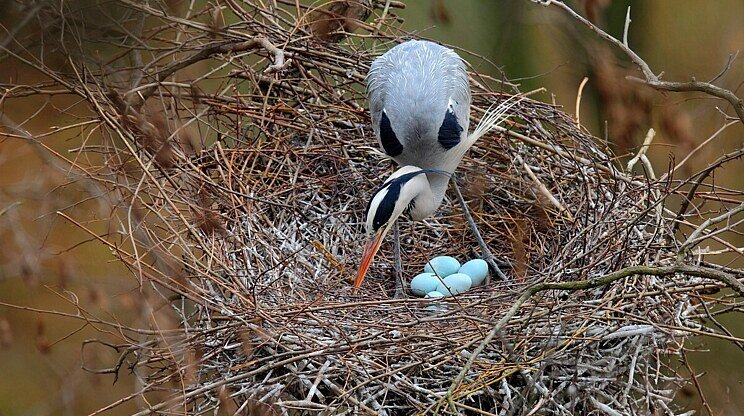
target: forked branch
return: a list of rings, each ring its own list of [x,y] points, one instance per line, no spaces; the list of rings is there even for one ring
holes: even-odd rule
[[[130,102],[133,107],[137,108],[143,104],[158,88],[158,84],[166,79],[178,71],[198,62],[219,54],[242,52],[259,48],[263,48],[273,56],[273,64],[269,65],[264,72],[269,73],[277,72],[285,68],[289,61],[285,61],[285,55],[283,50],[275,46],[267,39],[263,37],[257,37],[249,40],[237,43],[230,41],[226,41],[213,44],[202,49],[197,53],[185,59],[176,61],[167,66],[155,74],[156,79],[156,83],[144,89],[138,94],[134,95],[130,98]]]
[[[632,81],[640,82],[661,91],[680,92],[701,92],[728,101],[734,109],[740,121],[744,124],[744,101],[732,92],[708,82],[693,80],[686,82],[663,81],[654,73],[646,62],[625,43],[610,35],[576,12],[562,1],[554,0],[531,0],[547,6],[553,5],[563,10],[604,39],[621,49],[640,69],[645,79],[629,76],[626,78]],[[626,34],[627,32],[627,22],[626,24]]]

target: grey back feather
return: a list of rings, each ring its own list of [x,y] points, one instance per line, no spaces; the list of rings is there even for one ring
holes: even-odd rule
[[[426,169],[439,169],[445,150],[438,142],[438,131],[450,106],[463,130],[462,137],[466,137],[468,131],[471,94],[464,62],[453,50],[429,41],[411,40],[395,46],[372,63],[367,79],[367,88],[373,128],[380,142],[380,123],[383,110],[389,119],[392,128],[403,147],[403,152],[393,159],[400,165],[414,165]]]

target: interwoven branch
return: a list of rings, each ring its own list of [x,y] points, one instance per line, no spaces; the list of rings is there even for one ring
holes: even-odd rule
[[[453,394],[463,381],[475,361],[485,348],[492,342],[494,338],[509,322],[519,311],[525,303],[538,293],[549,290],[568,291],[574,291],[583,290],[605,286],[615,281],[635,275],[667,276],[679,273],[715,280],[720,282],[732,289],[742,297],[744,297],[744,283],[732,275],[713,268],[680,264],[663,267],[641,266],[631,266],[597,278],[568,282],[542,282],[528,288],[521,294],[510,308],[500,319],[470,356],[463,368],[451,384],[446,396],[438,404],[435,413],[439,412],[439,407],[447,400],[451,401]]]
[[[268,66],[264,72],[268,74],[280,71],[286,67],[289,62],[285,60],[285,56],[283,51],[275,46],[267,39],[263,37],[256,37],[256,38],[241,42],[225,41],[204,47],[198,52],[185,59],[176,61],[155,73],[155,83],[132,96],[130,103],[135,110],[140,108],[143,103],[157,91],[159,84],[178,71],[219,54],[224,54],[240,52],[262,48],[273,55],[274,63]]]
[[[43,82],[30,85],[0,84],[3,106],[25,98],[73,97],[79,105],[65,111],[69,124],[33,134],[3,115],[4,137],[36,144],[45,161],[82,186],[104,214],[59,206],[58,217],[91,235],[91,243],[107,248],[131,273],[142,315],[128,326],[110,317],[94,317],[75,299],[70,313],[0,303],[4,307],[74,319],[100,330],[100,338],[85,343],[113,347],[112,362],[84,368],[122,381],[130,372],[137,376],[137,389],[92,413],[97,415],[136,400],[139,414],[242,414],[405,414],[470,412],[481,414],[646,414],[660,409],[669,414],[682,412],[672,397],[690,377],[677,364],[686,338],[699,335],[744,344],[723,326],[707,326],[719,312],[741,313],[741,305],[723,296],[744,297],[741,272],[715,264],[716,254],[703,254],[697,244],[715,242],[725,254],[741,255],[735,245],[744,192],[717,187],[708,177],[713,170],[729,168],[744,153],[732,152],[686,181],[672,174],[636,176],[618,168],[617,158],[558,106],[530,99],[520,100],[508,125],[481,138],[458,167],[458,189],[426,223],[400,222],[402,268],[407,276],[416,274],[433,255],[451,255],[464,259],[482,247],[509,261],[509,281],[495,281],[448,299],[391,298],[393,249],[386,241],[362,291],[352,292],[349,279],[358,266],[363,217],[369,196],[393,167],[376,152],[363,83],[371,61],[394,43],[413,35],[402,29],[396,1],[331,2],[326,14],[314,3],[287,1],[184,2],[177,11],[158,1],[115,0],[123,12],[104,23],[95,20],[112,13],[109,4],[71,11],[69,2],[45,10],[58,24],[43,51],[64,51],[64,69],[48,68],[49,57],[30,45],[5,55],[32,69]],[[484,83],[473,84],[472,126],[487,109],[510,98]],[[43,139],[59,131],[77,134],[63,152],[45,146]],[[483,238],[475,241],[455,198],[466,200]],[[0,210],[0,227],[19,210]],[[672,204],[679,195],[687,199],[678,211]]]

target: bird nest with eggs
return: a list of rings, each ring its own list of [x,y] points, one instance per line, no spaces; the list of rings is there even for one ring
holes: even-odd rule
[[[386,238],[360,289],[352,288],[364,246],[366,206],[395,165],[378,150],[363,83],[372,61],[397,43],[402,30],[390,2],[369,2],[371,8],[334,10],[357,15],[358,23],[374,12],[382,23],[349,27],[303,6],[273,9],[255,1],[213,11],[231,24],[224,28],[191,20],[142,4],[125,2],[123,7],[144,20],[137,33],[145,46],[178,32],[172,43],[158,41],[151,63],[129,58],[118,49],[131,47],[113,30],[108,65],[94,68],[78,61],[80,70],[56,75],[60,86],[71,89],[89,103],[103,139],[76,149],[75,170],[111,201],[120,233],[101,238],[132,271],[160,324],[147,329],[117,326],[115,347],[121,358],[104,372],[133,371],[140,381],[137,392],[112,406],[140,396],[148,403],[139,414],[178,412],[236,414],[565,414],[673,414],[673,394],[690,378],[674,357],[684,358],[684,341],[693,334],[725,335],[701,324],[708,307],[718,301],[698,294],[728,286],[743,291],[736,272],[695,259],[690,250],[711,233],[710,223],[680,240],[677,224],[694,215],[686,206],[677,216],[664,206],[667,198],[683,189],[685,182],[628,174],[604,144],[554,104],[542,102],[508,82],[470,72],[472,125],[477,124],[489,108],[511,101],[507,119],[481,137],[458,164],[455,178],[485,244],[501,261],[507,280],[496,279],[454,296],[433,299],[393,295],[395,259],[393,242]],[[480,257],[481,248],[451,185],[437,211],[422,222],[400,221],[401,270],[406,280],[419,273],[430,258],[446,254],[461,259]],[[725,204],[710,220],[735,211]],[[461,52],[466,61],[477,57]]]

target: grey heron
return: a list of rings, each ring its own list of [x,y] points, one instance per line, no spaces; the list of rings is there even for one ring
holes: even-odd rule
[[[355,283],[356,287],[360,286],[384,236],[394,227],[399,216],[407,211],[414,221],[419,221],[433,214],[441,204],[451,177],[467,150],[482,136],[501,122],[515,101],[507,101],[496,109],[487,113],[472,133],[468,134],[471,94],[464,62],[453,50],[429,41],[412,40],[397,45],[374,61],[367,77],[367,89],[373,129],[384,152],[400,166],[373,195],[367,207],[365,229],[368,237]],[[459,199],[483,252],[483,257],[502,279],[506,279],[480,235],[455,184]],[[399,244],[396,225],[396,249]]]

